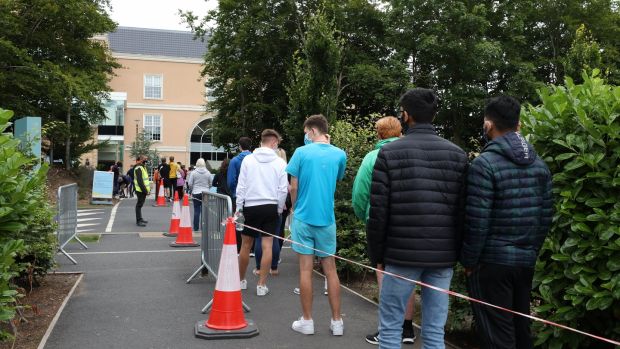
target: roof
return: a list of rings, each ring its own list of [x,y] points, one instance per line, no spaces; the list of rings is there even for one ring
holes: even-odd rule
[[[113,53],[120,53],[183,58],[202,58],[206,52],[207,43],[200,40],[201,39],[194,40],[194,33],[187,31],[181,31],[154,29],[127,27],[118,27],[115,32],[108,33],[108,39],[110,48]]]

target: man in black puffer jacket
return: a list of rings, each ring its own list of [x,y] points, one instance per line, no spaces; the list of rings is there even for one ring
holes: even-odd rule
[[[492,140],[472,163],[467,179],[466,220],[461,262],[466,269],[469,293],[472,297],[529,315],[530,297],[534,268],[539,250],[549,230],[552,218],[552,188],[551,175],[547,166],[537,155],[533,148],[518,131],[520,110],[520,103],[511,97],[496,97],[487,102],[483,129],[485,136]],[[474,315],[484,348],[533,348],[528,319],[489,307],[473,304]]]
[[[465,152],[457,146],[437,135],[431,123],[437,111],[437,97],[432,90],[417,88],[407,91],[401,98],[401,119],[409,129],[403,138],[386,145],[380,150],[374,169],[371,187],[370,214],[367,229],[369,256],[373,264],[384,264],[386,271],[430,284],[445,289],[449,288],[460,247],[459,218],[464,178],[468,160]],[[399,348],[406,303],[415,285],[411,283],[386,274],[380,294],[379,317],[379,348]],[[423,320],[421,334],[425,348],[444,348],[444,330],[448,309],[448,295],[423,287],[421,300]]]

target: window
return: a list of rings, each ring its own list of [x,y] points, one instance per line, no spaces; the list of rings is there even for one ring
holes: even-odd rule
[[[144,99],[163,99],[163,75],[144,75]]]
[[[162,116],[159,114],[144,114],[144,130],[146,137],[154,141],[161,141],[162,120]]]

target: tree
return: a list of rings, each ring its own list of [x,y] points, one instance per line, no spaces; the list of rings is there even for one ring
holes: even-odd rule
[[[56,120],[64,122],[66,139],[51,139],[56,148],[65,148],[65,159],[67,166],[82,153],[90,149],[83,145],[92,135],[89,125],[102,120],[105,116],[101,103],[109,90],[108,82],[118,64],[114,62],[103,43],[92,39],[95,35],[112,31],[116,26],[104,9],[109,5],[108,0],[5,0],[0,2],[0,100],[10,102],[16,116],[34,115],[43,117],[43,124]]]
[[[563,61],[564,70],[567,76],[575,77],[574,79],[577,83],[582,82],[580,79],[582,70],[588,74],[592,73],[594,69],[599,69],[602,65],[602,59],[600,46],[592,37],[591,32],[582,24],[577,30],[575,38],[568,53]]]
[[[130,154],[133,159],[136,159],[139,155],[143,155],[147,157],[148,163],[146,166],[150,173],[152,169],[156,168],[159,162],[160,155],[156,149],[152,148],[153,142],[149,135],[142,131],[137,134],[136,139],[132,142],[130,150]]]
[[[295,54],[295,63],[291,73],[290,83],[287,87],[287,93],[289,100],[288,114],[282,121],[288,137],[292,141],[292,145],[302,145],[303,134],[301,126],[307,116],[322,113],[331,124],[336,119],[340,88],[339,76],[341,71],[342,45],[341,41],[337,38],[333,23],[328,20],[323,12],[318,12],[307,20],[307,30],[302,36],[303,45],[300,51]]]
[[[207,41],[208,49],[202,74],[207,77],[207,87],[212,88],[215,99],[207,108],[216,112],[214,120],[214,143],[224,146],[237,143],[240,136],[247,136],[257,140],[263,128],[273,128],[281,130],[280,120],[285,118],[287,107],[286,85],[294,51],[299,47],[295,16],[295,2],[287,0],[279,1],[221,0],[217,10],[213,10],[201,21],[190,12],[186,12],[181,15],[199,37]],[[212,22],[214,27],[206,26]]]

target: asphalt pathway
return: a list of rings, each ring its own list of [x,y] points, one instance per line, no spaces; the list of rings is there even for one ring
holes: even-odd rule
[[[113,211],[112,230],[97,243],[90,243],[88,251],[75,244],[69,244],[66,249],[79,263],[73,266],[62,254],[57,257],[59,271],[84,271],[84,277],[53,330],[45,348],[107,348],[357,348],[373,348],[363,338],[377,327],[377,306],[346,290],[342,291],[342,308],[346,334],[341,337],[333,337],[329,331],[330,312],[327,297],[323,295],[323,278],[317,275],[314,284],[314,303],[315,335],[307,336],[291,331],[291,323],[301,315],[298,296],[292,292],[298,283],[298,265],[294,253],[289,249],[283,250],[279,276],[267,279],[271,294],[258,298],[255,293],[256,279],[251,273],[252,262],[247,275],[249,289],[243,292],[243,300],[252,308],[246,317],[255,321],[261,333],[256,338],[208,341],[194,337],[194,326],[197,321],[207,319],[209,314],[202,314],[201,309],[211,298],[215,283],[211,277],[197,278],[188,285],[184,282],[200,264],[199,248],[173,248],[168,245],[173,239],[162,237],[159,233],[167,230],[172,209],[152,207],[153,200],[149,198],[144,208],[144,216],[149,222],[147,227],[136,227],[134,215],[135,199],[123,199]],[[419,348],[420,340],[415,345],[404,348]]]

